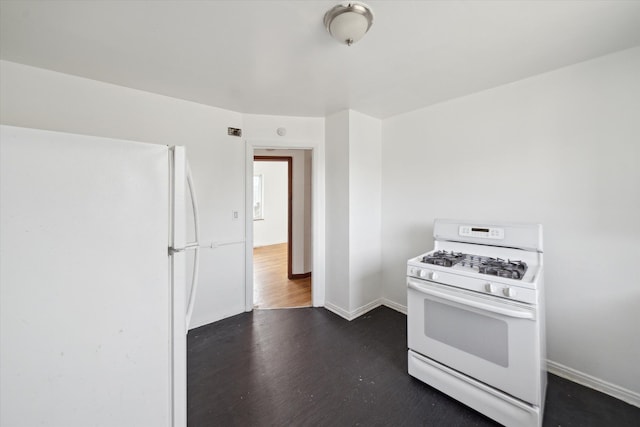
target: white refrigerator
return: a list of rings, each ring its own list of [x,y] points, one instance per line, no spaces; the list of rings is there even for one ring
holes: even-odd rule
[[[197,219],[186,221],[186,213],[198,213],[190,187],[184,148],[5,126],[1,126],[0,143],[0,426],[186,426],[186,339],[188,302],[194,298],[196,290],[186,284],[185,251],[198,248],[197,242],[185,242],[187,224],[197,225]]]

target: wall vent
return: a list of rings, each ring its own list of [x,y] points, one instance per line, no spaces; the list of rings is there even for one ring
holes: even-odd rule
[[[230,136],[234,136],[241,137],[242,135],[242,130],[238,128],[236,128],[228,127],[228,135]]]

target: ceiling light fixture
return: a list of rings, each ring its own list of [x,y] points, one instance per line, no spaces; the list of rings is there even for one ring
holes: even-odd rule
[[[365,35],[372,25],[373,21],[373,14],[370,8],[364,3],[351,1],[347,1],[337,5],[325,13],[324,18],[324,24],[327,30],[336,40],[349,46],[358,41]]]

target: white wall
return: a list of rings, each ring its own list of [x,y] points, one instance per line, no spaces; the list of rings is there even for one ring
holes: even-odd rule
[[[254,175],[262,175],[263,183],[263,219],[258,220],[254,220],[254,231],[253,246],[255,247],[286,243],[288,240],[288,165],[286,161],[277,162],[273,161],[256,161],[254,164]]]
[[[3,124],[172,145],[186,145],[199,198],[202,244],[233,243],[229,245],[202,250],[199,287],[191,326],[202,325],[244,311],[245,306],[244,269],[244,178],[245,146],[241,138],[227,136],[227,126],[242,127],[242,116],[238,113],[154,94],[13,63],[0,61],[0,120]],[[239,220],[232,220],[232,211],[240,212]]]
[[[354,111],[349,111],[349,243],[350,259],[349,271],[350,279],[350,311],[354,312],[378,300],[381,296],[380,282],[381,266],[381,121]]]
[[[380,274],[381,238],[381,121],[357,112],[348,110],[331,115],[326,119],[327,179],[327,307],[350,320],[381,303]]]
[[[406,304],[405,271],[406,259],[432,248],[432,221],[438,217],[540,222],[544,225],[548,358],[552,361],[622,388],[640,398],[640,336],[637,331],[640,319],[640,180],[640,48],[635,48],[525,80],[388,119],[383,122],[382,208],[383,278],[385,297],[400,304]]]
[[[326,166],[327,170],[326,179],[326,245],[327,249],[326,258],[326,306],[348,317],[350,312],[349,293],[349,171],[349,111],[342,111],[326,117],[325,124]]]

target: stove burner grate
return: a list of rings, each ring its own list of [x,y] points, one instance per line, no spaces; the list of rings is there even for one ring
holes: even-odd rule
[[[483,274],[487,274],[514,279],[522,279],[527,269],[527,264],[521,261],[515,261],[489,258],[478,267],[478,271]]]
[[[422,258],[423,263],[447,267],[457,266],[473,269],[479,273],[501,277],[519,280],[523,278],[527,270],[527,263],[520,261],[504,260],[500,258],[493,258],[450,251],[450,252],[439,250]]]
[[[463,259],[464,255],[465,254],[452,252],[442,251],[438,251],[423,257],[422,260],[423,263],[447,267],[451,267],[459,262]]]

